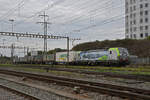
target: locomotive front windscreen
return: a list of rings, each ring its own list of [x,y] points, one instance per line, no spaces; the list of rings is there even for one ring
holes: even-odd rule
[[[119,48],[120,55],[123,56],[129,56],[128,50],[125,48]]]

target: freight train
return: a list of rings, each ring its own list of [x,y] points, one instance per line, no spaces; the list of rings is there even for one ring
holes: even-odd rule
[[[69,54],[69,61],[68,63],[67,56],[67,52],[56,52],[55,54],[51,54],[46,56],[42,55],[33,56],[29,56],[18,58],[17,57],[14,61],[14,63],[25,64],[62,64],[79,65],[108,65],[106,66],[113,65],[128,65],[130,63],[129,58],[129,54],[127,49],[125,48],[119,47],[117,48],[99,49],[98,50],[80,51],[70,51]]]

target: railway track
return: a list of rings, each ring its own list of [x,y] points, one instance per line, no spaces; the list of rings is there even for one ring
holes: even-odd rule
[[[117,73],[119,74],[115,73],[116,74],[109,72],[110,73],[106,72],[100,72],[90,71],[79,69],[74,69],[60,68],[49,68],[49,70],[58,71],[62,71],[71,72],[83,74],[94,75],[102,75],[108,77],[120,78],[129,79],[137,80],[150,82],[150,77],[149,79],[150,75],[129,75],[121,74]]]
[[[62,77],[51,76],[35,74],[23,72],[20,72],[8,70],[0,70],[0,73],[5,74],[12,75],[20,77],[24,77],[32,79],[36,79],[37,80],[51,83],[55,83],[59,85],[66,86],[74,88],[75,87],[81,87],[79,88],[87,91],[96,92],[103,94],[106,94],[112,96],[120,97],[122,98],[126,98],[130,100],[150,100],[150,90],[146,90],[134,88],[122,86],[107,84],[102,83],[92,82],[81,80],[73,79]]]
[[[72,72],[81,74],[96,75],[102,75],[108,77],[118,78],[129,79],[135,80],[144,81],[150,82],[150,77],[149,79],[150,75],[134,75],[128,74],[128,75],[116,73],[115,74],[110,72],[102,72],[90,71],[83,69],[85,70],[81,69],[76,69],[62,68],[56,68],[41,66],[31,66],[25,65],[27,66],[20,66],[26,68],[44,69],[48,71],[48,70],[57,71],[61,71]]]
[[[9,87],[4,85],[0,84],[0,88],[1,88],[7,91],[20,96],[23,97],[28,100],[41,100],[31,95],[27,94],[15,89]]]

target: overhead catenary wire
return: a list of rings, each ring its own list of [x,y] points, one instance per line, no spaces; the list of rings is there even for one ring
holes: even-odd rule
[[[107,9],[112,9],[113,8],[112,7],[106,7],[102,8],[102,10]],[[118,7],[115,7],[113,9],[114,9],[118,8],[117,9],[122,7],[123,6],[125,5],[122,5]],[[95,14],[97,15],[93,16],[94,17],[100,16],[102,14]],[[82,21],[77,18],[76,22],[77,21]],[[64,23],[64,25],[69,25],[66,23]],[[87,19],[83,19],[81,20],[85,20]],[[89,17],[91,16],[89,15],[88,15]],[[72,25],[72,24],[73,23],[69,24]],[[102,12],[105,13],[107,12]],[[98,9],[98,8],[97,7],[97,9]],[[82,16],[81,15],[81,17],[82,17]]]
[[[125,16],[123,16],[117,15],[119,16],[115,16],[111,18],[107,19],[104,20],[99,22],[96,24],[91,25],[78,29],[79,31],[86,30],[84,29],[88,30],[88,29],[100,26],[113,22],[118,20],[121,19],[125,18]],[[102,25],[97,25],[97,24],[101,24]]]
[[[37,17],[35,16],[42,12],[50,9],[50,8],[54,8],[54,6],[56,6],[60,4],[65,1],[67,0],[64,0],[60,2],[55,2],[55,3],[49,6],[49,5],[45,8],[39,11],[32,15],[28,17],[26,17],[26,19],[24,21],[28,20],[32,18],[33,19],[35,17]],[[21,24],[22,22],[18,23],[17,22],[15,26]],[[58,16],[53,17],[56,18],[58,18]],[[60,17],[60,16],[59,15],[59,17]],[[61,17],[62,17],[62,16],[61,15]],[[52,19],[53,19],[53,18],[52,17]]]
[[[38,11],[38,13],[39,13],[39,12]],[[31,17],[32,17],[32,16],[31,15]],[[18,24],[18,23],[17,22],[17,24]]]
[[[46,7],[44,8],[43,8],[37,12],[36,12],[30,16],[28,17],[24,17],[25,19],[20,22],[15,24],[15,26],[16,26],[23,23],[24,22],[30,19],[32,19],[36,17],[37,17],[37,15],[52,8],[57,5],[63,2],[63,1],[67,1],[66,0],[62,0],[60,3],[60,0],[56,1],[58,2],[55,2],[50,5],[49,4],[50,1],[48,2]]]
[[[91,0],[87,0],[85,3],[85,1],[83,2],[79,1],[81,2],[76,2],[72,4],[73,3],[69,4],[72,5],[68,7],[75,6],[82,6],[77,8],[79,9],[83,8],[87,8],[87,4],[85,7],[81,7],[86,4]],[[65,16],[61,14],[59,15],[54,16],[51,18],[52,20],[65,17],[67,16]],[[67,7],[69,5],[64,5],[62,6]],[[52,13],[52,8],[51,11]],[[96,4],[95,2],[94,4]],[[89,6],[91,6],[90,4]],[[53,10],[55,10],[54,8]],[[93,2],[92,1],[92,3],[93,3]],[[81,5],[78,5],[79,4]],[[67,19],[68,18],[66,18],[66,19]]]
[[[103,25],[111,23],[117,21],[121,19],[125,20],[125,16],[126,18],[125,13],[122,13],[122,14],[115,16],[111,17],[113,18],[107,19],[103,21],[98,22],[98,24],[102,23],[100,24],[102,25],[95,25],[97,24],[93,25],[95,24],[91,25],[90,25],[86,27],[78,29],[78,31],[79,31],[92,28],[93,27],[103,26]],[[140,12],[139,10],[138,14]],[[150,11],[149,9],[148,11]],[[137,12],[136,11],[136,13],[137,13]]]
[[[96,25],[91,25],[91,27],[95,26]],[[120,8],[121,6],[117,7],[115,8]],[[108,19],[106,20],[112,20],[110,19],[112,18]],[[88,25],[87,29],[89,27]],[[97,16],[98,16],[98,15],[97,14]],[[83,20],[84,20],[84,19],[83,18]],[[105,22],[105,24],[106,24],[106,23]],[[85,29],[86,29],[86,28],[85,27]]]
[[[110,0],[110,1],[111,1],[112,0]]]
[[[77,8],[78,10],[76,13],[68,17],[68,16],[63,15],[63,14],[58,16],[58,15],[51,18],[53,20],[59,20],[60,19],[65,21],[63,22],[64,24],[66,20],[67,22],[71,20],[77,19],[88,16],[86,15],[83,16],[83,14],[79,14],[81,15],[77,14],[81,12],[79,11],[86,11],[86,13],[89,13],[93,11],[90,11],[95,9],[96,8],[92,9],[86,9],[88,8],[87,4],[86,6],[83,7],[83,6]],[[93,3],[95,4],[90,5],[88,6],[93,6],[97,3]],[[107,3],[109,2],[104,2]],[[99,6],[101,7],[100,4]],[[69,11],[71,11],[70,9]],[[78,4],[78,6],[79,6],[79,5]],[[67,23],[66,22],[66,24],[67,24]]]
[[[23,0],[16,5],[18,6],[14,6],[16,7],[10,9],[4,14],[0,16],[0,20],[4,20],[5,19],[15,12],[18,8],[20,8],[24,6],[26,0]]]
[[[61,24],[65,24],[69,23],[73,24],[73,22],[76,23],[80,21],[80,22],[85,20],[89,20],[87,19],[91,17],[92,18],[94,18],[94,17],[98,19],[98,16],[102,15],[103,13],[103,15],[106,14],[106,11],[102,11],[105,9],[114,9],[111,7],[107,7],[105,8],[98,12],[101,12],[99,13],[91,16],[93,17],[90,16],[92,15],[88,14],[87,17],[86,15],[84,19],[82,16],[80,16],[77,18],[73,19],[69,21],[67,21]],[[122,5],[118,7],[114,7],[115,9],[118,8],[124,7]],[[93,12],[89,12],[87,13],[91,13]]]
[[[100,3],[100,5],[99,4],[96,4],[97,2],[92,5],[89,6],[94,6],[96,4],[96,6],[100,6],[98,8],[90,9],[88,10],[86,8],[88,8],[87,4],[85,7],[82,7],[82,6],[78,8],[79,11],[85,10],[84,11],[86,11],[86,14],[88,14],[97,10],[101,10],[100,8],[102,8],[102,10],[105,9],[106,6],[105,7],[102,7],[103,5],[107,4],[107,6],[109,6],[109,4],[106,3],[109,3],[111,0],[108,0],[109,1],[103,2],[103,3]],[[70,21],[70,18],[71,20],[78,19],[82,17],[83,17],[81,13],[78,17],[78,14],[73,15],[69,17],[66,17],[65,19],[62,19],[62,20],[67,20],[68,21],[69,18],[69,21]],[[84,15],[86,17],[87,15]],[[55,20],[54,18],[53,20]],[[101,5],[102,5],[102,6]],[[57,19],[56,19],[57,20]],[[64,23],[65,23],[65,22]]]

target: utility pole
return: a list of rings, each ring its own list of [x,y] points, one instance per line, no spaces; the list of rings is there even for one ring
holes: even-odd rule
[[[69,66],[69,37],[67,37],[67,63]]]
[[[14,44],[12,44],[11,47],[11,58],[13,64],[14,51]]]
[[[45,11],[43,15],[39,15],[41,18],[42,16],[44,21],[42,22],[38,22],[36,23],[44,24],[44,55],[46,55],[46,61],[47,59],[47,32],[48,24],[52,24],[46,21],[46,17],[50,17],[49,16],[45,14]]]
[[[72,39],[68,37],[67,38],[67,64],[69,64],[69,57],[70,49],[69,51],[70,46],[68,45],[70,45],[69,41],[72,40],[73,41],[72,44],[73,46],[73,42],[77,40],[82,40],[78,38],[74,39],[76,38]]]
[[[27,56],[27,63],[29,60],[29,56],[28,58],[29,54],[28,56],[29,52],[29,47],[27,47],[27,52],[26,50]]]
[[[9,19],[10,23],[11,21],[12,27],[12,34],[14,30],[14,19]]]
[[[5,39],[3,39],[3,45],[3,47],[5,43],[4,42],[5,41],[7,40]]]
[[[24,58],[26,54],[26,47],[24,45]]]
[[[14,45],[12,43],[11,54],[11,58],[13,64],[14,52]],[[12,30],[11,30],[13,34],[14,28],[13,30],[14,26],[14,19],[9,19],[10,23],[11,21],[12,26]]]

